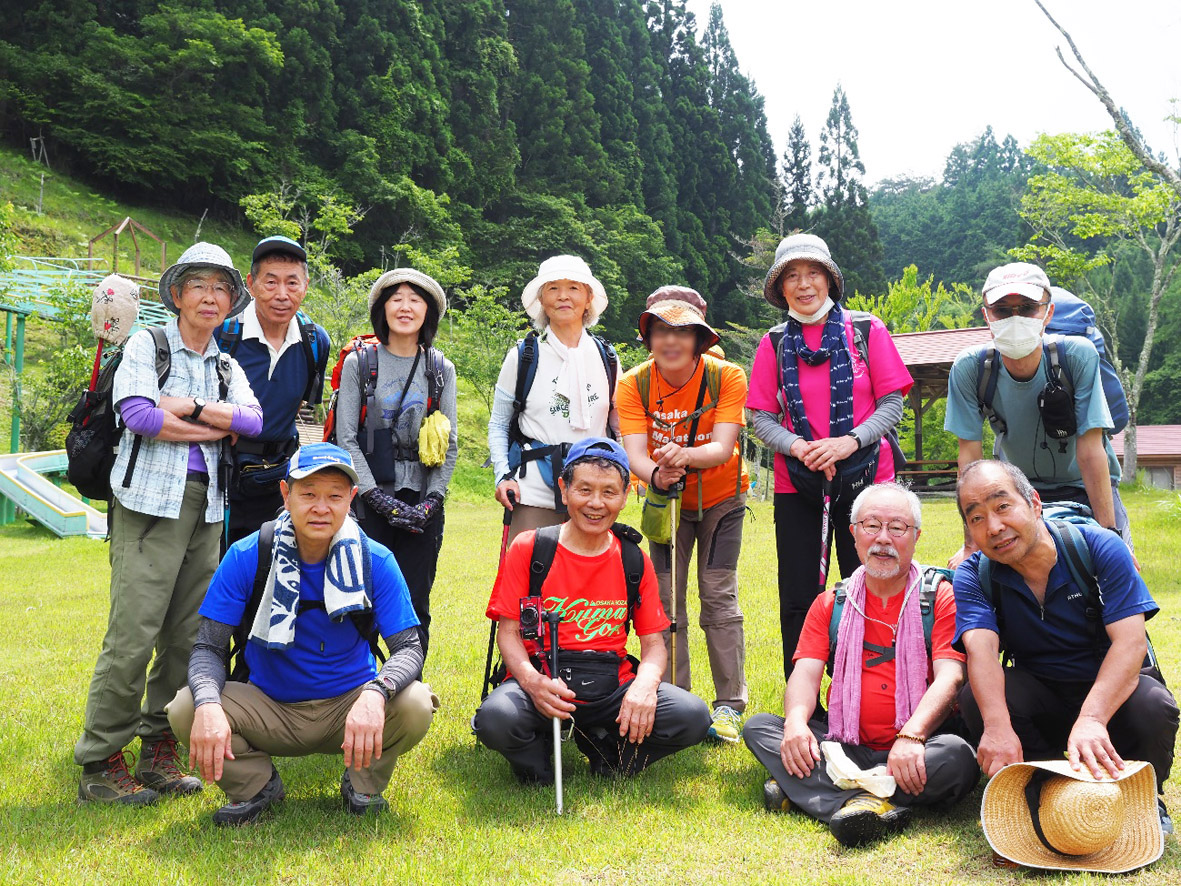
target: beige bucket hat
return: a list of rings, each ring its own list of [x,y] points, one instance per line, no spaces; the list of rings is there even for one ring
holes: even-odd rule
[[[981,820],[987,842],[996,853],[1023,866],[1053,870],[1126,873],[1156,861],[1163,854],[1164,842],[1156,800],[1156,777],[1151,763],[1128,761],[1119,778],[1096,780],[1087,770],[1074,771],[1067,760],[1014,763],[1001,769],[987,785],[982,799]]]
[[[240,313],[250,302],[252,297],[228,253],[220,246],[205,242],[198,242],[184,251],[176,263],[163,272],[159,281],[159,291],[162,304],[174,314],[179,314],[179,309],[174,301],[171,289],[185,270],[192,267],[201,267],[217,269],[228,273],[235,287],[235,295],[227,316],[232,317]]]
[[[834,282],[834,291],[828,293],[834,302],[841,302],[844,291],[843,274],[831,255],[825,241],[817,235],[798,233],[784,238],[777,247],[774,261],[765,278],[763,292],[765,300],[776,307],[786,310],[788,306],[778,284],[779,277],[788,263],[799,259],[819,263],[827,269]]]
[[[590,288],[592,297],[585,326],[593,326],[607,308],[608,300],[603,284],[594,276],[585,260],[578,256],[570,255],[558,255],[547,259],[540,264],[537,275],[524,287],[521,298],[523,307],[531,319],[536,322],[540,321],[543,313],[540,297],[541,288],[547,283],[560,280],[568,280],[586,285]]]
[[[396,268],[384,272],[372,285],[368,298],[368,309],[371,313],[374,306],[384,290],[395,287],[404,282],[413,284],[421,288],[429,294],[435,302],[440,318],[447,312],[447,301],[445,293],[441,285],[432,277],[414,268]]]

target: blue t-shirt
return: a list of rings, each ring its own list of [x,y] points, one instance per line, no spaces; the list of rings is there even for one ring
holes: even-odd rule
[[[1004,649],[1012,656],[1014,665],[1046,679],[1069,681],[1094,681],[1101,663],[1092,640],[1092,630],[1085,613],[1085,588],[1078,587],[1072,578],[1063,546],[1055,539],[1058,557],[1048,579],[1043,610],[1021,576],[1009,566],[993,562],[992,575],[996,591],[1004,595],[1002,606],[1005,624]],[[1160,611],[1135,567],[1128,546],[1113,532],[1095,527],[1079,525],[1090,550],[1102,600],[1101,619],[1105,626],[1142,612],[1147,620]],[[956,629],[953,647],[963,652],[962,635],[971,629],[999,630],[992,599],[981,590],[977,568],[983,554],[979,551],[964,561],[955,572]],[[1100,633],[1102,651],[1111,645],[1105,631]]]
[[[313,367],[309,367],[306,352],[301,338],[300,342],[287,347],[277,362],[274,371],[270,376],[270,352],[264,343],[256,339],[242,339],[234,350],[234,358],[242,368],[263,410],[264,427],[256,439],[260,441],[289,441],[297,435],[295,422]],[[316,325],[318,354],[327,355],[330,345],[326,330]],[[321,400],[322,390],[318,389],[312,392],[310,404],[314,405]]]
[[[288,703],[336,697],[375,678],[376,662],[366,639],[358,631],[348,615],[337,622],[330,620],[323,608],[305,610],[296,617],[294,644],[286,650],[271,650],[251,640],[244,651],[250,672],[250,682],[275,701]],[[253,586],[258,560],[258,535],[257,531],[232,545],[215,573],[199,613],[218,622],[236,626],[241,624]],[[380,636],[384,638],[418,625],[405,581],[392,553],[380,543],[369,540],[372,562],[372,597],[375,623]],[[324,563],[300,564],[301,601],[323,601]]]
[[[997,354],[998,381],[992,405],[995,412],[1008,425],[1002,446],[1004,459],[1020,468],[1036,488],[1043,489],[1064,486],[1083,486],[1082,476],[1077,464],[1076,445],[1077,437],[1094,428],[1112,429],[1113,425],[1100,378],[1098,353],[1090,340],[1075,336],[1058,337],[1061,358],[1068,367],[1074,390],[1077,436],[1067,438],[1065,452],[1059,452],[1059,442],[1047,439],[1037,404],[1038,397],[1047,382],[1047,360],[1044,355],[1033,377],[1024,381],[1014,380]],[[958,355],[950,371],[944,428],[961,440],[981,441],[985,417],[979,406],[977,393],[981,354],[987,346],[981,345],[967,349]],[[1104,439],[1110,476],[1115,482],[1120,479],[1120,468],[1109,440]]]

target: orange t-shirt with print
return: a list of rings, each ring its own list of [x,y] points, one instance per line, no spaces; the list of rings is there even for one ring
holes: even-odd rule
[[[616,401],[621,435],[647,434],[649,454],[672,440],[683,446],[699,446],[711,441],[714,427],[717,423],[729,423],[744,426],[747,379],[745,371],[735,364],[703,354],[691,379],[679,388],[674,388],[662,378],[653,360],[631,370],[621,378],[616,391]],[[682,499],[686,507],[696,506],[700,478],[703,507],[710,507],[749,489],[749,478],[737,441],[730,459],[726,463],[701,471],[689,470]],[[697,408],[698,397],[705,385],[702,406],[709,405],[711,398],[705,378],[707,362],[716,365],[720,376],[716,406],[701,414],[693,444],[688,441],[693,419],[687,419]],[[638,377],[641,371],[650,372],[648,404],[641,402]],[[649,478],[641,476],[640,481],[646,483]]]

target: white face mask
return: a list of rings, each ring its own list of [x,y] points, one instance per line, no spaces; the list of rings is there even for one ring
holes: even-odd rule
[[[824,322],[832,308],[834,303],[831,297],[827,297],[824,303],[813,313],[809,315],[801,314],[796,311],[792,308],[788,309],[788,315],[803,325],[812,325]]]
[[[1002,355],[1011,359],[1021,359],[1033,353],[1041,345],[1044,319],[1014,316],[991,322],[990,327],[996,348]]]

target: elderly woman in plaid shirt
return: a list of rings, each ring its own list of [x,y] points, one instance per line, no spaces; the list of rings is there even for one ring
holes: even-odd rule
[[[89,691],[83,732],[75,748],[75,761],[83,767],[78,800],[147,805],[162,792],[186,794],[201,790],[201,782],[182,769],[164,708],[186,680],[186,668],[198,621],[198,608],[218,561],[224,499],[217,471],[222,448],[239,435],[254,436],[262,430],[262,411],[241,368],[230,358],[221,355],[212,335],[225,318],[242,311],[251,297],[227,253],[217,245],[197,243],[160,277],[161,302],[178,316],[164,325],[162,342],[145,329],[129,338],[113,383],[112,398],[120,412],[123,433],[111,477],[113,497],[109,512],[111,579],[109,623]],[[124,749],[135,734],[141,738],[141,755],[133,776]],[[162,384],[157,376],[157,351],[167,345],[169,370]]]

